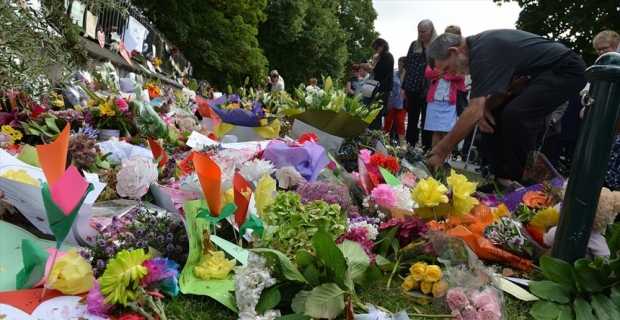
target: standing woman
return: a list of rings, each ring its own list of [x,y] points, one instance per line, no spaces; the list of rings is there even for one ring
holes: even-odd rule
[[[405,124],[405,120],[407,111],[404,109],[403,100],[400,94],[401,82],[400,78],[404,71],[404,62],[406,58],[404,56],[399,58],[398,63],[398,72],[394,74],[392,90],[390,97],[390,109],[385,119],[383,130],[387,135],[391,133],[393,124],[396,128],[396,132],[398,136],[399,146],[404,149],[406,148],[405,135],[406,131]]]
[[[374,77],[373,79],[379,82],[379,86],[376,95],[373,99],[381,99],[383,108],[381,112],[377,116],[368,127],[371,130],[382,130],[382,118],[387,115],[389,111],[389,99],[393,84],[394,62],[393,56],[389,51],[389,45],[385,39],[378,38],[371,44],[377,55],[377,59],[373,63],[373,67],[371,67],[371,72]]]
[[[424,128],[426,117],[428,83],[425,77],[425,70],[427,65],[426,50],[430,42],[436,38],[437,34],[433,24],[430,20],[426,19],[421,21],[418,25],[418,38],[411,43],[404,65],[404,74],[402,80],[401,96],[406,100],[406,104],[408,119],[406,140],[410,145],[415,146],[419,138],[418,120],[421,114],[421,128]],[[422,132],[422,148],[431,150],[433,132],[424,130]]]

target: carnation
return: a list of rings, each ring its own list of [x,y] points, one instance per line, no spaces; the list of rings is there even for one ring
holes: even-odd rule
[[[139,156],[134,156],[128,159],[122,159],[121,168],[117,174],[116,192],[122,197],[127,197],[135,199],[138,199],[145,195],[151,185],[157,182],[158,173],[156,164],[152,161],[146,158]]]
[[[382,206],[391,207],[395,207],[397,203],[396,200],[395,190],[389,185],[385,184],[381,184],[373,189],[371,192],[371,199],[377,204]]]
[[[370,151],[366,149],[361,149],[359,153],[359,157],[363,162],[364,164],[368,164],[370,163],[371,151]]]
[[[400,177],[400,181],[402,184],[408,188],[412,188],[415,186],[417,179],[417,177],[411,172],[404,172]]]
[[[361,228],[366,229],[368,239],[372,240],[376,240],[377,234],[378,236],[378,231],[376,227],[372,224],[368,223],[368,221],[363,220],[365,221],[352,222],[352,220],[349,220],[349,225],[350,229]]]
[[[275,172],[274,166],[270,161],[259,159],[255,159],[250,162],[245,163],[241,168],[239,172],[248,182],[257,181],[265,174],[271,174]]]
[[[248,255],[248,261],[246,266],[236,267],[234,278],[235,288],[235,296],[240,318],[245,319],[254,319],[259,316],[255,310],[257,304],[263,290],[272,286],[276,283],[276,279],[271,277],[269,269],[266,265],[266,258],[252,252]]]
[[[403,185],[399,185],[395,187],[393,187],[395,193],[396,199],[396,207],[402,209],[412,211],[414,207],[415,204],[417,208],[417,204],[412,200],[411,195],[411,190],[407,187]]]

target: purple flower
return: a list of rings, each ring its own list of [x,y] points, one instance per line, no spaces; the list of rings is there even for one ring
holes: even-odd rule
[[[175,247],[173,246],[175,245],[169,244],[166,246],[166,250],[169,252],[170,252],[174,251]]]
[[[169,226],[169,229],[172,230],[176,229],[178,226],[179,225],[175,222],[171,222]]]
[[[261,118],[265,118],[265,113],[260,102],[252,102],[252,113],[254,113],[257,117]]]
[[[175,251],[176,253],[180,253],[184,250],[183,249],[181,246],[177,245],[175,247]]]
[[[157,220],[155,219],[151,219],[149,222],[150,225],[153,226],[157,225]]]
[[[138,241],[136,244],[137,248],[143,248],[145,247],[145,243],[142,241]]]
[[[240,96],[236,94],[232,94],[229,99],[232,103],[240,103],[241,101]]]
[[[104,303],[105,298],[102,294],[100,290],[100,286],[98,280],[93,281],[93,287],[89,291],[87,297],[88,307],[88,311],[93,315],[102,317],[106,316],[114,311],[114,306],[108,303]]]
[[[102,247],[106,246],[106,241],[104,239],[100,239],[99,241],[98,239],[98,246]]]
[[[163,243],[165,240],[166,239],[162,236],[160,234],[157,238],[157,242],[159,243]]]
[[[78,253],[86,260],[90,259],[92,257],[91,253],[85,250],[81,249]]]
[[[187,235],[181,235],[180,237],[180,241],[185,242],[183,241],[187,241]]]
[[[138,229],[137,231],[136,229],[136,234],[138,237],[142,237],[144,234],[144,230],[140,229]]]
[[[107,253],[105,254],[112,255],[115,253],[115,248],[111,246],[108,246],[105,251]]]
[[[166,236],[166,239],[170,239],[170,240],[174,239],[174,235],[172,233],[168,233]]]
[[[94,128],[88,123],[86,123],[85,127],[80,128],[77,132],[75,132],[73,133],[80,134],[85,134],[87,135],[91,138],[95,139],[97,138],[99,134],[99,130]]]
[[[112,218],[112,223],[114,223],[118,222],[118,218],[119,219],[117,215],[114,215]]]
[[[146,237],[147,239],[151,240],[155,238],[155,233],[153,232],[149,232]]]
[[[99,269],[103,269],[105,266],[105,264],[103,260],[99,259],[96,262],[96,267]]]
[[[179,273],[178,271],[179,265],[175,262],[166,258],[156,258],[147,260],[142,265],[148,270],[148,274],[141,279],[141,285],[151,291],[156,290],[169,296],[177,296],[179,292],[178,279]]]

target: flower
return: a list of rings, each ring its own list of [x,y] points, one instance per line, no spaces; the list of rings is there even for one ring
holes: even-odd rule
[[[538,212],[535,216],[531,218],[529,222],[529,226],[537,228],[540,233],[545,234],[551,227],[557,226],[559,219],[559,214],[558,210],[553,207],[548,207]]]
[[[500,221],[498,220],[502,217],[506,217],[510,215],[510,213],[507,208],[505,204],[501,203],[502,204],[499,204],[497,208],[493,209],[493,221]]]
[[[415,280],[410,274],[404,281],[402,285],[402,287],[405,291],[409,291],[416,290],[419,286],[419,281]]]
[[[157,258],[146,260],[142,265],[148,270],[148,274],[141,279],[141,285],[151,291],[156,290],[169,296],[173,297],[177,296],[179,292],[178,279],[179,274],[178,270],[179,266],[176,262],[167,258]]]
[[[241,168],[239,172],[248,182],[257,181],[265,174],[271,175],[275,170],[273,165],[270,161],[266,160],[259,159],[255,159],[250,162],[246,162]]]
[[[122,315],[117,319],[120,320],[146,320],[145,318],[137,314],[133,313],[127,313]]]
[[[442,276],[442,272],[440,267],[436,265],[431,265],[426,268],[426,269],[424,273],[424,281],[431,282],[436,282],[440,280]]]
[[[129,110],[129,107],[126,101],[120,98],[117,98],[115,101],[119,111],[125,112]]]
[[[115,308],[112,304],[104,302],[105,298],[101,293],[99,282],[98,280],[93,280],[93,287],[89,291],[87,297],[87,304],[89,313],[93,315],[99,316],[103,317],[113,312]]]
[[[370,164],[370,158],[372,154],[370,150],[366,149],[362,149],[359,153],[359,157],[363,162],[365,164]]]
[[[94,279],[93,271],[90,265],[73,247],[66,255],[56,260],[53,267],[50,272],[47,282],[50,286],[50,287],[58,290],[65,294],[73,295],[83,293],[88,291],[92,288]]]
[[[445,296],[449,288],[449,283],[444,279],[439,280],[441,281],[436,282],[433,284],[432,293],[434,297],[441,297]]]
[[[451,186],[452,192],[452,198],[453,202],[452,207],[451,216],[456,217],[464,217],[479,201],[470,195],[476,192],[477,183],[473,182],[469,182],[465,176],[460,174],[456,174],[454,170],[451,170],[451,175],[447,179],[447,183]]]
[[[236,264],[236,259],[230,260],[225,258],[225,255],[223,251],[216,251],[210,254],[204,254],[198,265],[194,267],[194,274],[199,278],[207,280],[211,278],[220,279],[224,279]]]
[[[150,257],[150,254],[145,254],[143,249],[137,249],[132,251],[123,250],[118,253],[115,258],[110,260],[103,274],[99,279],[101,287],[101,293],[107,296],[104,302],[113,304],[120,303],[126,306],[129,300],[133,300],[135,296],[133,291],[138,285],[140,280],[148,273],[148,269],[141,264]]]
[[[434,283],[432,282],[426,281],[422,281],[420,284],[420,290],[425,294],[429,294],[433,291],[432,290]]]
[[[403,185],[397,185],[399,186],[393,187],[396,198],[396,206],[397,208],[406,210],[411,211],[413,210],[415,204],[411,197],[411,190],[407,187]]]
[[[284,166],[276,170],[276,178],[278,181],[278,186],[283,189],[288,189],[301,183],[306,182],[306,179],[296,170],[294,166]]]
[[[462,318],[465,320],[478,320],[479,318],[477,310],[473,307],[473,306],[469,305],[465,307],[461,313]]]
[[[465,307],[468,303],[468,299],[466,295],[465,294],[465,290],[464,288],[456,287],[457,288],[453,288],[449,289],[446,295],[447,302],[450,309],[451,310],[456,310],[460,308]]]
[[[371,199],[377,204],[383,206],[392,207],[396,206],[396,196],[393,188],[389,185],[385,184],[381,184],[373,189],[371,192]]]
[[[23,134],[19,131],[8,125],[3,125],[1,128],[1,132],[10,136],[11,137],[9,143],[9,144],[13,145],[17,141],[22,139],[23,138]]]
[[[397,173],[399,171],[399,167],[398,162],[395,158],[388,156],[386,156],[380,153],[376,153],[371,156],[369,161],[372,166],[378,167],[382,167],[393,173]]]
[[[32,177],[23,169],[15,170],[11,169],[0,175],[3,177],[8,179],[35,186],[40,186],[40,184],[39,180],[35,179]]]
[[[135,199],[141,198],[148,190],[151,184],[156,183],[158,174],[157,167],[152,161],[141,156],[134,156],[130,158],[122,160],[121,167],[117,174],[117,179],[116,190],[121,197],[129,197]]]
[[[418,184],[414,188],[412,192],[412,199],[422,207],[434,207],[442,203],[448,202],[448,198],[445,193],[448,191],[446,187],[430,176],[428,179],[420,180]]]
[[[548,200],[544,193],[540,191],[531,191],[526,193],[523,197],[522,202],[527,206],[532,209],[539,209],[543,207],[547,206]]]
[[[537,244],[544,248],[548,248],[548,247],[544,242],[544,235],[535,227],[529,226],[527,226],[524,228],[531,237],[535,240]]]
[[[315,133],[311,132],[307,132],[309,133],[302,134],[298,141],[299,144],[302,144],[307,141],[315,142],[319,142],[319,140]]]
[[[235,271],[234,279],[236,303],[240,314],[256,317],[257,315],[255,308],[259,300],[263,290],[272,286],[276,283],[276,279],[271,277],[269,269],[266,265],[266,258],[252,252],[250,252],[246,266],[237,267]],[[254,319],[249,317],[249,319]]]
[[[423,281],[424,277],[425,271],[428,265],[424,262],[417,262],[410,267],[410,272],[412,277],[417,281]]]
[[[336,244],[340,244],[344,242],[344,240],[349,240],[358,243],[363,249],[370,259],[373,264],[375,263],[375,256],[371,251],[375,244],[369,237],[369,229],[359,226],[357,227],[351,227],[349,231],[345,234],[340,237],[336,240]]]
[[[408,171],[408,172],[403,173],[400,177],[400,180],[402,184],[408,188],[412,188],[415,186],[417,179],[417,178],[413,173]]]
[[[107,101],[99,105],[99,111],[101,116],[112,116],[116,115],[116,112],[113,107],[112,103],[109,101]]]

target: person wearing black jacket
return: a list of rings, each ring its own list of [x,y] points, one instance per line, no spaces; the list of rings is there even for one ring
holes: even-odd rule
[[[388,114],[389,108],[389,99],[393,84],[394,62],[393,56],[389,51],[389,45],[387,41],[381,38],[377,38],[372,44],[373,49],[375,50],[378,56],[371,69],[372,79],[379,81],[379,86],[373,99],[381,99],[383,108],[382,111],[371,123],[368,128],[371,130],[382,130],[382,120],[384,116]]]

